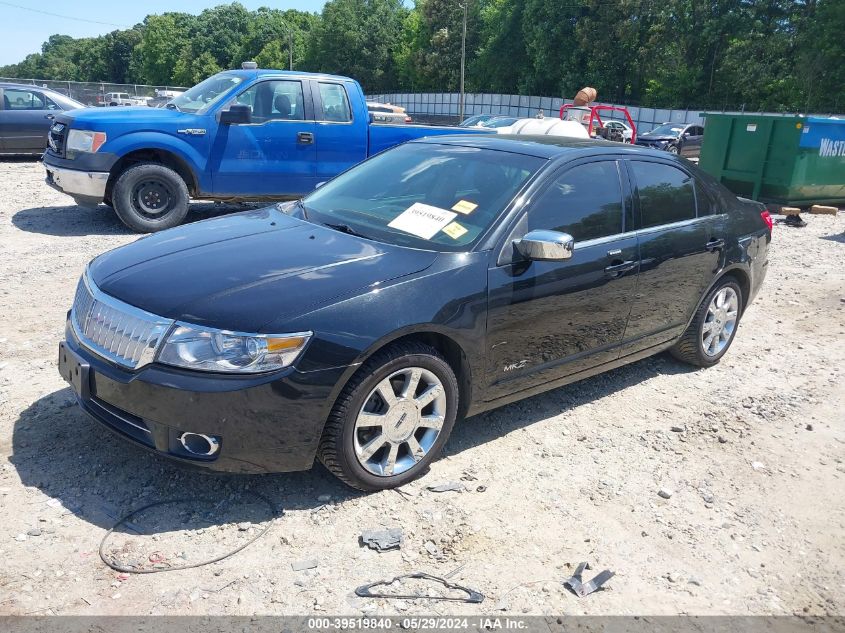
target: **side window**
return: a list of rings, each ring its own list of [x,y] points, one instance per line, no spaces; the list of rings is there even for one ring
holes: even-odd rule
[[[286,80],[263,81],[252,86],[236,97],[236,102],[241,105],[251,106],[252,112],[252,119],[254,123],[261,123],[278,120],[304,120],[304,101],[301,81]]]
[[[631,165],[636,182],[641,212],[642,228],[647,228],[696,218],[696,206],[693,179],[680,169],[664,164],[632,160]]]
[[[4,104],[7,110],[42,110],[46,108],[41,93],[25,90],[7,88],[4,92]]]
[[[326,121],[341,122],[348,122],[352,121],[351,109],[345,88],[339,84],[319,82],[319,86],[322,105],[323,115],[322,119]]]
[[[553,230],[570,233],[577,242],[621,233],[623,229],[622,191],[616,161],[602,161],[575,166],[557,177],[551,186],[542,193],[528,212],[528,230],[541,229]]]

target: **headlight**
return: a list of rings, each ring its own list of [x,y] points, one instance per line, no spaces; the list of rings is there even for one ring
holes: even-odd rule
[[[68,136],[66,149],[69,151],[86,152],[96,152],[106,142],[107,138],[106,134],[102,132],[97,132],[71,129]]]
[[[255,373],[275,370],[290,366],[303,350],[311,336],[311,332],[277,335],[247,334],[201,327],[177,322],[159,352],[158,361],[165,364],[196,370],[236,373]]]

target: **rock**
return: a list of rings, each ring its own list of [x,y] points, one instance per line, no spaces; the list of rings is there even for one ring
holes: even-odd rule
[[[302,571],[316,568],[318,565],[318,561],[315,559],[301,559],[303,560],[294,561],[291,565],[293,571]]]
[[[719,435],[718,438],[718,442],[722,444],[724,444],[728,442],[727,438],[725,436]]]
[[[252,527],[250,523],[246,522],[242,522],[237,525],[239,531],[247,531]]]
[[[805,427],[806,430],[809,431],[813,431],[814,429],[813,425],[811,424],[807,424]]]
[[[425,542],[424,547],[425,549],[430,555],[435,556],[437,555],[439,551],[437,545],[433,541],[429,540]]]
[[[660,488],[657,494],[662,498],[666,499],[670,499],[673,495],[675,493],[671,489],[663,487],[664,488]]]
[[[754,461],[751,465],[754,470],[756,471],[760,471],[765,469],[765,464],[762,464],[764,463],[758,461]]]
[[[672,432],[679,433],[684,433],[686,430],[685,426],[671,426],[670,429]]]
[[[22,542],[27,540],[27,535],[22,533],[19,534],[14,537],[16,541]]]

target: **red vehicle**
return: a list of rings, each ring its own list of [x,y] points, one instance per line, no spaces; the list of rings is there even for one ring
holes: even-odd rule
[[[636,141],[636,127],[631,116],[627,108],[608,105],[585,105],[563,104],[560,110],[560,118],[563,120],[572,120],[577,121],[586,127],[590,136],[593,137],[600,135],[609,139],[607,133],[601,134],[596,131],[602,129],[606,130],[607,126],[603,122],[599,113],[602,111],[615,111],[622,112],[625,116],[631,131],[631,135],[630,139],[622,137],[620,140],[634,144]]]

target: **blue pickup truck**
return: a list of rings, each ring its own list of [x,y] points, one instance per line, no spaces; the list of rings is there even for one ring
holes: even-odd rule
[[[178,96],[161,109],[145,107],[84,109],[57,115],[49,134],[49,147],[43,157],[47,184],[73,197],[81,205],[109,204],[128,227],[140,232],[158,231],[180,224],[187,214],[189,198],[232,201],[299,198],[320,184],[374,154],[414,138],[454,133],[456,128],[406,125],[396,126],[371,124],[363,92],[356,80],[338,76],[249,68],[218,73]]]

